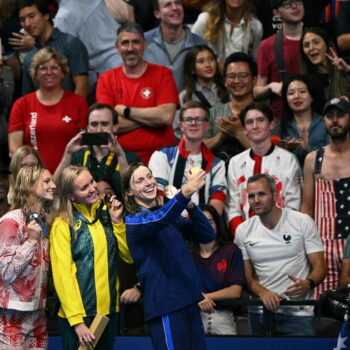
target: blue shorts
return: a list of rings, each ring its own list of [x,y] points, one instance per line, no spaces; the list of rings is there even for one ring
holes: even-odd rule
[[[194,304],[187,307],[163,316],[154,318],[147,322],[151,339],[155,350],[205,350],[206,348],[205,336],[199,309],[197,304]]]

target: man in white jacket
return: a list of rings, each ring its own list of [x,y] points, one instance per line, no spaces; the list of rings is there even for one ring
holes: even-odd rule
[[[301,203],[301,191],[302,175],[300,167],[296,157],[291,153],[283,149],[272,144],[271,137],[271,131],[274,127],[273,114],[271,110],[266,104],[258,103],[252,103],[243,110],[239,116],[245,132],[251,143],[251,148],[231,158],[228,169],[227,177],[228,183],[228,196],[225,210],[227,214],[230,228],[232,234],[234,237],[237,226],[248,218],[253,215],[249,208],[247,196],[247,179],[254,174],[263,173],[268,174],[275,179],[277,192],[277,207],[288,207],[294,209],[299,210]]]

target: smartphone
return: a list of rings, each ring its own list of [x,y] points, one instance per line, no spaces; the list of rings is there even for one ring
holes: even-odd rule
[[[109,133],[103,132],[98,132],[96,133],[84,133],[82,136],[82,140],[81,144],[84,145],[104,145],[108,144],[109,140]]]

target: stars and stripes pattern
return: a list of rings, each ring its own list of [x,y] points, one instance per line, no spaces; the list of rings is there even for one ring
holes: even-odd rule
[[[323,241],[325,249],[325,256],[327,268],[327,275],[324,281],[318,287],[316,291],[317,298],[319,297],[319,293],[326,290],[336,289],[340,271],[342,258],[344,249],[345,241],[350,232],[350,178],[345,178],[334,181],[316,178],[315,197],[315,220],[320,232],[320,236]]]

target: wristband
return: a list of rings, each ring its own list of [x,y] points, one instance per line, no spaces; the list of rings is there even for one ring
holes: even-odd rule
[[[142,292],[140,284],[136,284],[132,287],[135,289],[140,292],[141,295],[142,293]]]
[[[305,279],[308,281],[310,289],[312,289],[316,287],[316,284],[314,280],[308,277]]]
[[[130,107],[126,107],[123,112],[123,114],[124,118],[129,119],[130,117],[131,110]]]

